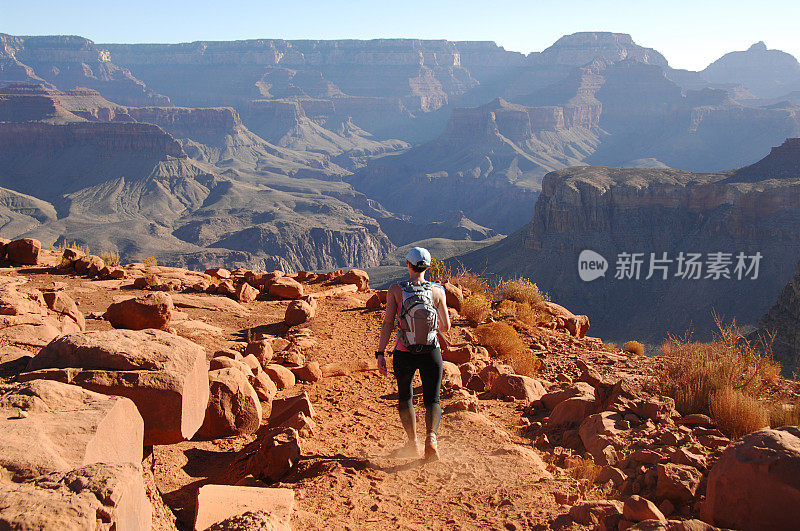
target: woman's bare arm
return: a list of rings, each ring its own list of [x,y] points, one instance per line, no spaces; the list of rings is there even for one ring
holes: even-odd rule
[[[451,327],[451,323],[448,310],[446,304],[446,298],[444,290],[440,288],[435,288],[436,300],[435,300],[439,321],[439,329],[442,334],[446,333]]]
[[[397,313],[397,291],[399,287],[396,283],[389,288],[387,295],[387,301],[386,310],[382,325],[380,338],[378,347],[378,351],[384,351],[390,341],[392,332],[394,328],[395,321]]]

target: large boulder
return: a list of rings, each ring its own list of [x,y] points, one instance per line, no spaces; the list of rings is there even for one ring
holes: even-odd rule
[[[247,376],[240,370],[236,368],[224,368],[208,372],[210,394],[204,422],[196,434],[197,438],[214,439],[256,432],[260,426],[262,411],[261,404],[257,395]]]
[[[304,323],[315,316],[315,306],[305,300],[298,299],[291,302],[286,309],[284,321],[290,326],[295,326]]]
[[[657,472],[656,495],[661,498],[665,498],[676,504],[680,504],[687,503],[693,500],[703,476],[697,469],[692,466],[672,463],[657,464]]]
[[[31,359],[27,369],[32,372],[20,374],[20,380],[49,379],[69,383],[103,394],[129,397],[135,404],[145,422],[144,445],[170,444],[191,438],[204,421],[209,395],[209,387],[205,349],[188,340],[159,330],[111,330],[61,336],[52,341]]]
[[[133,330],[153,329],[166,330],[169,325],[173,310],[173,302],[171,296],[162,292],[157,292],[134,298],[127,299],[110,305],[103,316],[115,328],[121,328]]]
[[[460,313],[464,298],[462,289],[460,287],[449,282],[445,282],[443,287],[445,292],[446,300],[446,305],[454,309]]]
[[[579,435],[586,449],[594,456],[596,460],[602,460],[603,454],[603,450],[612,444],[615,440],[615,436],[629,427],[625,420],[623,415],[619,413],[605,411],[588,416],[580,425],[579,430]]]
[[[585,337],[590,325],[588,316],[584,315],[575,315],[563,306],[545,300],[542,304],[543,309],[555,319],[557,328],[565,329],[573,336],[581,338]]]
[[[775,429],[763,429],[745,436],[728,447],[709,473],[703,514],[705,520],[719,527],[748,530],[765,529],[794,529],[800,520],[800,427],[792,426]]]
[[[242,282],[235,290],[235,295],[236,299],[240,302],[250,302],[255,301],[259,294],[259,291],[246,282]]]
[[[17,479],[29,479],[52,472],[64,472],[93,463],[130,463],[141,467],[144,423],[133,401],[123,397],[108,396],[55,381],[37,380],[4,387],[0,400],[0,428],[4,436],[0,439],[0,467],[11,472]]]
[[[61,291],[44,292],[44,300],[49,308],[56,313],[73,319],[82,332],[85,330],[85,317],[79,309],[73,299],[65,293]]]
[[[4,434],[0,441],[0,468],[14,477],[14,481],[0,481],[0,529],[150,529],[152,508],[145,491],[142,473],[142,453],[143,421],[133,402],[123,397],[111,397],[54,381],[39,380],[3,387],[0,402],[0,428]],[[98,515],[104,515],[99,527]]]
[[[269,294],[273,296],[285,299],[298,299],[303,296],[304,292],[303,285],[292,278],[284,276],[275,279],[269,286]]]
[[[359,269],[351,269],[346,273],[336,278],[336,283],[343,284],[353,284],[357,286],[358,291],[365,291],[369,289],[369,276],[367,272]]]
[[[491,386],[491,394],[494,396],[507,397],[511,397],[529,402],[538,400],[547,392],[542,383],[535,379],[526,376],[514,374],[501,374],[494,379],[494,381]]]
[[[6,247],[6,255],[8,260],[13,263],[25,265],[37,265],[39,261],[39,255],[42,247],[40,241],[32,238],[26,238],[15,240],[8,243]]]

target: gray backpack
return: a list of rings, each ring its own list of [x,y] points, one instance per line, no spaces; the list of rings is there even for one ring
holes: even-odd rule
[[[399,316],[400,328],[399,338],[402,344],[412,352],[420,352],[433,350],[438,344],[437,334],[438,328],[438,316],[433,297],[433,287],[437,284],[430,282],[414,283],[408,281],[398,283],[402,290],[402,303]]]

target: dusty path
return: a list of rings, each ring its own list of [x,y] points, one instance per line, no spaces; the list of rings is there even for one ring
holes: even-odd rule
[[[324,379],[316,384],[302,384],[280,394],[294,394],[305,388],[316,408],[318,429],[313,437],[303,440],[303,457],[297,468],[280,484],[296,491],[296,508],[292,524],[295,529],[521,529],[550,525],[568,508],[556,504],[554,494],[575,491],[575,482],[562,473],[554,480],[528,439],[520,437],[522,404],[482,398],[480,413],[461,412],[444,414],[439,435],[441,460],[430,464],[418,459],[398,459],[391,455],[405,440],[396,411],[395,384],[391,375],[382,378],[376,371]],[[188,442],[154,448],[154,479],[166,502],[177,515],[179,528],[191,529],[197,490],[203,483],[220,481],[236,451],[252,440],[251,436],[204,442]],[[376,347],[382,312],[363,309],[369,294],[357,293],[326,299],[321,303],[318,315],[309,325],[318,344],[306,351],[307,360],[323,363],[370,358]],[[210,351],[229,347],[245,339],[248,329],[280,334],[286,331],[281,322],[287,301],[258,301],[244,305],[249,311],[244,314],[206,308],[180,308],[186,317],[222,328],[222,333],[202,335],[194,339]],[[43,288],[62,281],[85,314],[103,311],[115,298],[135,296],[144,293],[116,283],[103,283],[57,274],[33,275],[30,285]],[[421,396],[414,398],[421,438],[424,424]],[[88,319],[87,329],[109,329],[106,321]],[[212,301],[220,297],[200,295]],[[458,338],[457,328],[450,335]]]

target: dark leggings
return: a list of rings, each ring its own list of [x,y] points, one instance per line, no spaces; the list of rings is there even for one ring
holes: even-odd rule
[[[413,405],[413,380],[415,372],[419,369],[422,382],[423,392],[423,400],[426,410],[425,420],[428,433],[437,433],[441,416],[440,397],[440,389],[442,380],[443,362],[440,348],[436,348],[428,353],[413,353],[397,350],[393,351],[393,369],[398,387],[398,406],[400,417],[409,439],[416,439],[416,420]]]

